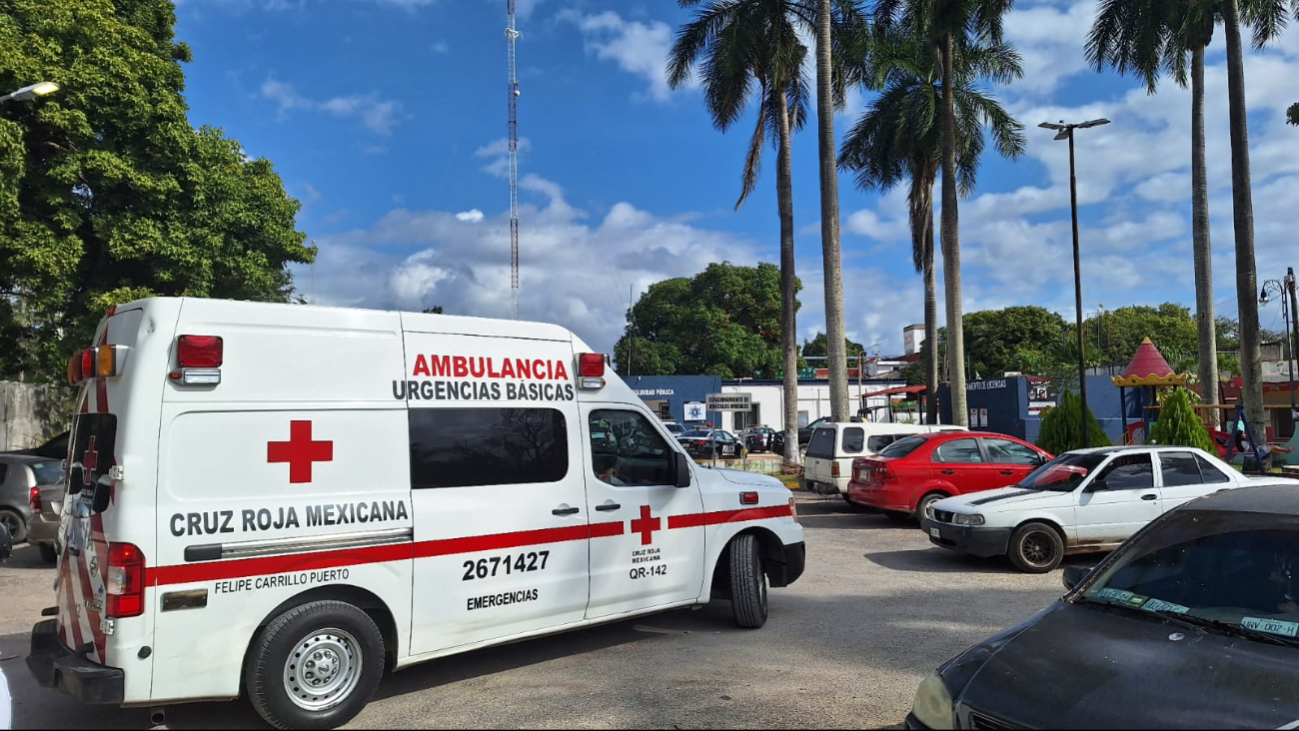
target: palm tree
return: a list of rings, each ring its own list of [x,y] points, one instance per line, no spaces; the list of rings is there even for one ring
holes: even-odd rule
[[[886,29],[896,23],[908,29],[913,37],[927,41],[939,54],[941,99],[939,119],[942,183],[941,245],[944,267],[948,363],[953,416],[955,424],[968,426],[968,417],[964,365],[963,317],[959,235],[956,98],[954,81],[957,58],[971,46],[1001,46],[1003,37],[1003,18],[1015,0],[878,0],[875,21]],[[1003,66],[990,76],[994,82],[1005,83],[1019,77],[1019,73]]]
[[[821,220],[826,328],[828,347],[828,364],[832,420],[838,422],[848,420],[847,359],[845,349],[845,329],[837,176],[834,136],[834,104],[832,61],[832,0],[818,0],[816,23],[817,107],[820,178]]]
[[[914,267],[924,276],[926,341],[931,345],[926,351],[927,420],[937,423],[938,337],[933,224],[933,189],[941,162],[941,144],[937,120],[942,101],[938,59],[931,44],[896,31],[883,35],[872,52],[866,78],[870,85],[881,92],[851,130],[840,151],[840,166],[855,171],[858,186],[866,190],[888,190],[906,178],[910,181],[908,204]],[[1020,57],[1002,43],[988,47],[966,48],[953,71],[958,138],[957,175],[961,194],[968,195],[974,190],[979,160],[985,145],[983,126],[989,127],[998,153],[1015,160],[1024,150],[1023,126],[1009,115],[998,102],[975,86],[978,79],[994,68],[1005,67],[1004,73],[1018,70]]]
[[[795,15],[795,3],[780,0],[678,0],[682,8],[703,4],[693,19],[679,30],[667,61],[668,84],[677,89],[689,81],[693,67],[699,65],[705,102],[716,127],[724,133],[739,120],[756,88],[757,117],[742,175],[742,190],[735,207],[739,209],[756,184],[765,139],[773,139],[777,150],[777,196],[780,221],[784,407],[785,461],[792,464],[798,461],[798,427],[796,298],[791,148],[791,133],[806,123],[807,89],[800,71],[808,50],[797,37],[796,24],[808,22],[808,15]]]
[[[1211,41],[1215,25],[1222,19],[1222,0],[1102,0],[1087,42],[1086,51],[1088,61],[1099,71],[1108,65],[1121,73],[1132,72],[1146,82],[1148,93],[1156,93],[1159,77],[1169,71],[1180,86],[1187,86],[1187,56],[1190,55],[1192,189],[1193,243],[1198,335],[1198,377],[1208,401],[1216,400],[1216,385],[1219,381],[1215,326],[1204,119],[1204,72],[1205,50]]]

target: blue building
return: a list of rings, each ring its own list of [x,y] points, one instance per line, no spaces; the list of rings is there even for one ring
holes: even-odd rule
[[[719,427],[722,423],[722,412],[701,412],[687,414],[687,404],[705,404],[708,394],[722,393],[722,378],[718,376],[635,376],[623,378],[628,386],[645,402],[649,409],[665,420],[671,419],[688,426],[709,423]]]

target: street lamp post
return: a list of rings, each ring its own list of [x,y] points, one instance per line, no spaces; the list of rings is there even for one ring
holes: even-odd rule
[[[15,101],[29,101],[39,97],[47,95],[59,90],[59,86],[51,82],[40,82],[22,88],[8,94],[0,96],[0,103]]]
[[[1269,292],[1280,295],[1283,320],[1286,329],[1285,338],[1285,355],[1287,362],[1287,375],[1289,382],[1288,389],[1292,414],[1296,413],[1296,397],[1294,379],[1294,368],[1295,348],[1299,343],[1292,344],[1291,320],[1296,316],[1289,298],[1294,286],[1294,276],[1292,268],[1287,274],[1286,278],[1267,280],[1263,283],[1259,300],[1260,304],[1267,304],[1270,300]]]
[[[1081,284],[1079,233],[1074,144],[1074,130],[1109,124],[1109,119],[1097,119],[1082,123],[1074,124],[1043,122],[1040,127],[1057,131],[1054,141],[1067,139],[1069,143],[1070,185],[1076,312],[1076,322],[1078,355],[1080,400],[1082,404],[1081,415],[1081,429],[1082,447],[1091,447],[1087,416],[1086,373],[1083,328],[1083,316]]]

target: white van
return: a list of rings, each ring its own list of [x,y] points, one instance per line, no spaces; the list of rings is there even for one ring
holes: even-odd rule
[[[806,449],[802,487],[812,492],[829,495],[840,494],[847,498],[847,488],[851,480],[853,459],[873,456],[902,436],[943,431],[965,430],[964,427],[949,425],[922,425],[898,423],[849,422],[832,422],[816,426]]]
[[[768,475],[697,468],[638,397],[573,333],[553,325],[444,316],[194,299],[157,298],[116,306],[99,325],[93,346],[70,362],[69,380],[82,384],[72,434],[56,604],[33,629],[29,667],[40,682],[89,702],[148,707],[245,695],[272,726],[322,728],[345,724],[369,701],[385,671],[486,646],[729,597],[740,626],[760,627],[767,617],[767,586],[786,586],[801,575],[806,554],[790,491]]]

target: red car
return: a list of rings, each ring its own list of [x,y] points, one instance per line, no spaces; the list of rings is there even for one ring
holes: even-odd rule
[[[849,484],[847,498],[850,503],[880,511],[899,522],[915,517],[922,518],[928,505],[943,498],[1014,485],[1054,457],[1028,442],[1007,435],[987,432],[953,431],[909,436],[895,441],[874,457],[854,459],[852,479]]]

